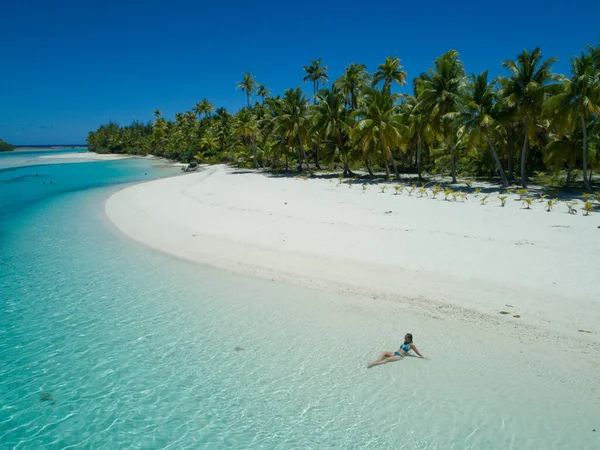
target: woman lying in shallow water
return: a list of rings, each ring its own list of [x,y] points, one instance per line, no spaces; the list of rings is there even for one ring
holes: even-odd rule
[[[411,333],[407,333],[404,338],[404,342],[396,352],[382,352],[378,359],[372,362],[368,363],[368,367],[384,364],[392,361],[396,361],[401,360],[407,355],[410,350],[414,350],[415,353],[420,357],[424,359],[424,356],[420,353],[416,347],[413,342],[413,337]]]

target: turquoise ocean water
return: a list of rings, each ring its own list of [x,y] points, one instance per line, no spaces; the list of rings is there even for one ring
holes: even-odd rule
[[[365,360],[377,356],[379,343],[361,341],[361,334],[373,335],[382,325],[368,318],[388,312],[364,309],[360,302],[233,275],[179,261],[126,240],[104,217],[103,202],[111,193],[129,183],[175,174],[178,169],[157,167],[157,161],[133,160],[19,167],[18,156],[0,157],[0,448],[345,448],[480,449],[597,448],[597,395],[569,389],[568,380],[545,380],[542,374],[509,365],[495,366],[494,360],[457,354],[453,366],[443,366],[444,355],[453,351],[454,334],[440,331],[437,322],[408,318],[414,326],[430,330],[427,353],[439,356],[428,363],[413,359],[384,368],[364,369]],[[489,351],[484,341],[475,343],[482,355]],[[494,380],[491,388],[481,373]]]

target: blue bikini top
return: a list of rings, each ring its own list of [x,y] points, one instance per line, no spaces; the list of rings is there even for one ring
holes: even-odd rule
[[[410,345],[412,344],[401,344],[400,347],[403,351],[407,353],[410,349]]]

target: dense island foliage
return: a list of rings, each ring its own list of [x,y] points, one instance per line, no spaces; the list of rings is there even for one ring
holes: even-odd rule
[[[8,143],[0,139],[0,152],[2,152],[11,151],[15,149],[15,146]]]
[[[304,81],[313,83],[310,100],[300,88],[286,90],[283,95],[273,96],[247,72],[237,86],[246,96],[247,106],[233,115],[223,108],[215,109],[207,98],[196,104],[193,110],[176,114],[173,121],[167,120],[156,109],[154,122],[134,122],[128,126],[109,123],[90,133],[87,141],[92,152],[107,153],[152,154],[186,162],[225,163],[246,167],[264,167],[289,170],[340,169],[345,177],[354,176],[353,170],[365,168],[372,177],[376,170],[399,178],[401,172],[424,173],[449,173],[455,183],[458,174],[494,178],[505,186],[517,180],[524,186],[532,175],[567,188],[576,183],[591,191],[594,172],[600,168],[599,136],[600,132],[600,46],[590,47],[571,60],[571,74],[567,76],[551,72],[556,58],[544,59],[539,48],[519,54],[516,59],[502,63],[506,76],[490,79],[487,71],[468,76],[457,52],[452,50],[438,57],[431,68],[412,80],[412,95],[392,92],[393,84],[404,86],[408,78],[398,57],[389,57],[371,74],[363,64],[350,64],[342,75],[329,86],[327,69],[319,58],[304,67]]]

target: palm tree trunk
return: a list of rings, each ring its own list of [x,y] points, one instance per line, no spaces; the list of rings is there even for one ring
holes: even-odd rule
[[[253,147],[254,159],[255,168],[258,169],[259,167],[257,156],[257,148],[255,140],[253,138],[252,143]]]
[[[525,119],[524,126],[524,141],[521,156],[521,184],[523,188],[527,188],[526,177],[526,165],[528,145],[528,131],[527,122]]]
[[[369,175],[372,179],[374,176],[374,174],[372,168],[371,160],[370,156],[367,156],[366,160],[366,164]]]
[[[455,161],[454,146],[452,137],[449,138],[449,142],[451,165],[451,170],[452,184],[457,183],[456,173],[455,168]]]
[[[392,152],[390,149],[389,154],[391,160],[392,168],[394,172],[396,179],[397,180],[401,179],[400,178],[399,172]]]
[[[587,173],[587,131],[585,117],[582,111],[581,114],[581,119],[583,135],[583,149],[582,162],[583,174],[584,188],[587,192],[591,192],[591,173],[589,180]]]
[[[299,134],[298,137],[298,139],[300,144],[301,154],[301,156],[306,165],[306,169],[309,170],[310,170],[309,164],[306,152],[301,138]]]
[[[319,162],[319,144],[317,143],[315,143],[314,148],[315,154],[314,156],[316,169],[321,169]]]
[[[389,167],[386,156],[384,153],[383,148],[381,151],[382,158],[384,165],[386,173],[386,180],[388,180],[389,182],[390,176]]]
[[[423,179],[422,178],[421,170],[422,150],[422,136],[420,132],[419,133],[418,137],[417,156],[417,172],[419,180]]]
[[[508,188],[508,182],[500,160],[494,145],[490,137],[488,132],[486,130],[486,138],[493,158],[496,164],[499,171],[503,186]]]
[[[513,165],[514,167],[513,159],[514,145],[514,141],[511,137],[507,137],[506,149],[507,151],[507,178],[509,183],[512,183],[514,180],[514,170]]]
[[[353,173],[349,167],[347,154],[344,157],[344,166],[343,177],[352,177],[356,174]]]

